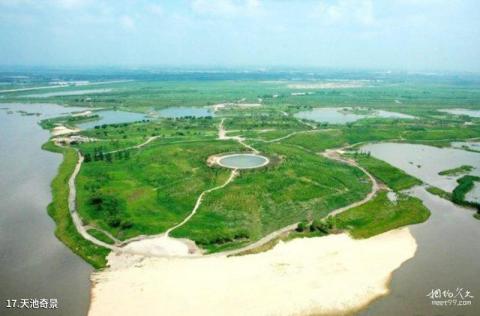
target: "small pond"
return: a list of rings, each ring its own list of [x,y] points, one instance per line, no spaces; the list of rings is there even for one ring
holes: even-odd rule
[[[216,115],[208,108],[198,107],[170,107],[157,111],[157,112],[160,117],[173,118],[180,118],[189,116],[190,117],[205,117],[212,116]]]
[[[218,163],[220,166],[232,169],[249,169],[263,167],[269,163],[269,159],[263,156],[258,155],[254,154],[233,154],[231,155],[227,155],[219,158]]]
[[[78,124],[77,126],[81,129],[89,129],[99,125],[108,124],[123,123],[127,123],[149,119],[145,114],[132,112],[122,111],[107,110],[105,111],[94,112],[94,114],[100,115],[100,119]]]
[[[393,118],[412,119],[416,117],[400,113],[381,110],[376,110],[369,113],[355,113],[352,108],[347,107],[339,108],[331,108],[327,107],[325,108],[317,108],[307,111],[303,111],[295,114],[295,117],[302,119],[307,119],[315,121],[324,123],[337,124],[344,124],[362,119],[363,118],[374,118],[376,117]]]

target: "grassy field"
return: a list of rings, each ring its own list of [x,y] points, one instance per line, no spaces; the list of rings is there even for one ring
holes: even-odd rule
[[[390,188],[395,191],[399,191],[407,189],[412,187],[423,183],[420,180],[407,174],[401,170],[390,165],[380,160],[365,154],[356,154],[352,156],[357,162],[376,178],[385,184]]]
[[[427,189],[427,191],[442,198],[447,200],[451,200],[452,198],[452,194],[441,189],[437,187],[432,186],[428,186]]]
[[[199,194],[205,190],[223,183],[229,175],[229,171],[218,167],[208,167],[206,161],[209,156],[218,153],[240,152],[246,150],[236,142],[212,140],[209,136],[212,132],[207,126],[203,135],[184,135],[175,139],[159,138],[143,148],[129,150],[128,159],[124,153],[121,157],[114,153],[108,158],[108,151],[119,147],[110,143],[109,139],[116,139],[118,134],[128,135],[122,144],[133,145],[133,140],[139,143],[144,141],[147,134],[142,130],[169,130],[171,122],[162,121],[142,124],[134,124],[115,128],[107,127],[101,150],[96,143],[87,143],[79,145],[81,151],[93,159],[84,164],[77,179],[79,212],[86,223],[105,229],[121,240],[138,235],[160,233],[179,222],[191,211]],[[309,217],[322,217],[332,210],[360,199],[370,190],[370,184],[361,171],[323,158],[311,152],[295,146],[271,143],[257,147],[275,162],[269,167],[254,171],[242,171],[240,176],[226,188],[207,195],[196,216],[187,225],[172,233],[177,237],[189,237],[213,252],[253,241],[274,230]],[[104,158],[97,159],[100,149]],[[96,131],[87,131],[90,136]],[[135,134],[139,129],[144,132]]]
[[[308,151],[292,146],[280,144],[264,144],[260,150],[270,156],[280,157],[280,162],[276,165],[256,171],[242,171],[240,176],[232,183],[222,190],[213,192],[206,197],[197,214],[184,226],[172,234],[177,237],[189,237],[210,251],[215,251],[219,245],[223,248],[225,244],[242,242],[246,240],[253,241],[275,230],[296,222],[324,217],[333,210],[362,199],[370,190],[370,184],[366,176],[358,169],[326,159]]]
[[[217,141],[206,140],[171,144],[155,141],[142,149],[131,150],[128,158],[111,155],[111,159],[95,160],[84,164],[77,179],[79,213],[86,222],[109,231],[120,240],[143,234],[157,234],[178,223],[191,211],[199,194],[205,190],[222,184],[229,177],[229,171],[225,169],[208,167],[206,163],[208,157],[213,154],[243,151],[242,147],[233,141]]]
[[[419,199],[399,194],[395,203],[388,199],[386,192],[380,192],[374,199],[367,203],[358,207],[349,210],[336,216],[335,219],[336,227],[340,229],[347,229],[354,238],[367,238],[403,226],[420,223],[426,221],[430,215],[429,211],[422,203]]]

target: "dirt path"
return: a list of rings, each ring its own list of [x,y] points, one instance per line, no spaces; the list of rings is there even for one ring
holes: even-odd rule
[[[351,159],[342,158],[341,155],[343,149],[331,150],[327,150],[321,155],[329,159],[335,160],[340,162],[345,163],[353,167],[360,169],[363,173],[367,175],[370,180],[372,184],[372,188],[370,193],[362,200],[351,204],[347,206],[337,209],[330,213],[329,212],[329,216],[333,216],[341,213],[347,210],[364,204],[372,199],[377,193],[381,187],[377,181],[366,169],[362,167],[355,161]]]
[[[332,129],[314,129],[310,130],[304,131],[299,131],[293,132],[281,137],[274,139],[269,140],[255,139],[250,139],[252,140],[259,141],[265,143],[272,143],[281,141],[285,139],[287,139],[295,135],[299,134],[316,133],[321,132],[332,131]]]
[[[278,238],[285,233],[290,232],[296,229],[299,223],[295,223],[288,226],[282,228],[271,233],[267,235],[255,242],[251,244],[244,247],[232,250],[215,253],[207,256],[229,256],[238,254],[247,251],[260,247],[269,242]]]
[[[238,175],[238,171],[237,169],[233,169],[229,177],[222,185],[206,190],[201,193],[197,199],[196,203],[190,214],[180,223],[170,228],[165,232],[165,236],[168,237],[171,232],[176,229],[182,226],[190,220],[196,213],[202,202],[204,196],[209,193],[223,188],[233,181],[236,176]]]
[[[138,149],[148,144],[156,139],[160,137],[161,136],[153,136],[151,137],[150,137],[144,142],[140,144],[133,146],[121,149],[115,150],[108,152],[109,153],[114,153],[127,150],[134,149]]]
[[[68,182],[69,189],[68,204],[69,212],[71,216],[73,222],[76,228],[79,233],[83,238],[88,240],[97,245],[113,250],[121,250],[117,245],[122,243],[112,235],[105,231],[94,226],[88,225],[84,225],[77,211],[76,206],[76,187],[75,182],[78,175],[80,171],[84,158],[79,152],[79,151],[75,149],[78,156],[78,160],[74,170]],[[100,240],[99,240],[88,233],[88,229],[92,229],[92,228],[102,232],[108,236],[116,245],[111,245]],[[126,148],[122,150],[134,149],[138,149],[148,144],[159,137],[158,136],[154,136],[149,138],[144,142],[138,145]],[[109,153],[113,153],[121,150],[112,151]]]
[[[243,146],[251,151],[256,154],[259,154],[259,151],[253,147],[245,143],[245,138],[244,138],[240,136],[227,136],[227,132],[225,128],[224,127],[224,120],[226,119],[222,119],[219,125],[218,135],[218,139],[221,140],[234,140],[238,142]]]
[[[88,233],[88,230],[93,229],[101,232],[112,240],[116,246],[119,246],[122,242],[122,241],[118,239],[110,233],[107,231],[103,229],[99,228],[95,226],[89,225],[85,225],[84,227],[87,231]]]
[[[69,189],[68,204],[69,211],[73,222],[76,228],[79,233],[83,238],[88,240],[97,245],[113,250],[118,250],[118,247],[111,245],[97,239],[89,234],[88,234],[86,226],[84,226],[82,221],[77,211],[76,206],[76,190],[75,181],[78,174],[81,168],[81,166],[84,160],[83,156],[77,151],[78,156],[78,160],[74,170],[68,182]]]

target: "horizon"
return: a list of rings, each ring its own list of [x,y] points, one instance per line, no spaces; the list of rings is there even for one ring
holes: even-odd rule
[[[359,71],[428,72],[480,73],[480,61],[477,57],[480,53],[480,3],[472,0],[448,1],[444,0],[406,1],[395,0],[388,3],[372,0],[339,0],[319,1],[309,0],[298,3],[285,1],[229,0],[136,1],[46,0],[39,2],[28,0],[0,1],[0,67],[91,68],[132,68],[249,69],[327,69]]]

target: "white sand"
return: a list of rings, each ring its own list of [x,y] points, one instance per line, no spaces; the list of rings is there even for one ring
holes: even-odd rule
[[[65,135],[79,132],[81,130],[77,129],[70,129],[62,125],[54,127],[51,131],[51,135],[55,137],[56,136]]]
[[[126,245],[122,249],[123,251],[132,254],[137,254],[156,257],[161,257],[166,256],[173,257],[177,257],[194,255],[198,255],[200,252],[193,242],[186,240],[173,238],[163,235],[157,237],[144,239],[138,241],[134,241]]]
[[[239,257],[207,256],[196,258],[147,258],[133,255],[112,253],[109,257],[111,268],[93,274],[92,302],[89,315],[283,315],[294,315],[310,313],[323,314],[341,313],[356,310],[388,292],[387,286],[392,272],[415,254],[416,244],[408,229],[402,228],[365,240],[354,240],[344,234],[327,236],[322,238],[299,239],[277,245],[274,249],[264,253]]]

